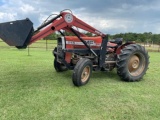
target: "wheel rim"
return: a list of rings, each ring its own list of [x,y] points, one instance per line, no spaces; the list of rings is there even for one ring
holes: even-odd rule
[[[88,79],[90,75],[90,68],[91,67],[87,66],[83,69],[83,71],[81,75],[81,80],[82,82],[86,82]]]
[[[130,73],[132,76],[136,76],[140,75],[143,71],[145,67],[145,59],[143,55],[139,54],[135,54],[131,56],[128,63],[128,69]]]

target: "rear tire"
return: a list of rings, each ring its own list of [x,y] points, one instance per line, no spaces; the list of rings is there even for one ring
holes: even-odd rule
[[[92,71],[92,64],[91,60],[86,58],[83,58],[79,60],[76,65],[73,72],[72,79],[74,85],[77,86],[81,86],[87,84],[90,78]]]
[[[121,78],[122,80],[130,82],[138,81],[143,77],[146,72],[148,68],[149,62],[149,58],[148,53],[145,49],[145,48],[137,44],[132,44],[127,46],[121,51],[122,52],[118,55],[117,64],[117,73]]]

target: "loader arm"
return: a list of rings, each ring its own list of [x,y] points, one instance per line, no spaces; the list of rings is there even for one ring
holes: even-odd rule
[[[25,48],[29,45],[37,41],[42,39],[47,36],[55,32],[56,31],[60,31],[58,32],[62,33],[61,30],[65,30],[74,33],[78,38],[86,36],[86,35],[73,28],[75,28],[76,27],[89,32],[95,34],[99,36],[105,37],[106,35],[79,19],[72,14],[68,12],[60,12],[60,14],[50,20],[39,27],[34,32],[33,25],[33,24],[28,18],[23,20],[12,21],[4,23],[0,23],[0,38],[9,45],[11,46],[15,46],[18,48]],[[84,42],[81,38],[80,40],[85,44],[85,40]],[[89,48],[88,46],[87,48]]]
[[[70,32],[73,32],[73,30],[82,37],[83,36],[87,36],[83,34],[73,28],[74,27],[76,27],[84,30],[90,32],[99,36],[105,37],[106,35],[101,32],[98,30],[89,25],[76,17],[72,14],[67,12],[61,12],[61,13],[51,20],[38,28],[38,30],[36,30],[34,35],[32,37],[29,44],[31,44],[55,32],[55,31],[66,30]]]

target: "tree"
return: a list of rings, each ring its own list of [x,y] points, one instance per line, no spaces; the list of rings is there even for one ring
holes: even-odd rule
[[[62,33],[66,36],[76,36],[71,32],[63,31],[65,32]]]
[[[88,32],[84,34],[90,37],[94,36],[93,35],[92,33]]]
[[[54,33],[50,35],[48,35],[48,36],[43,39],[45,40],[53,40],[57,39],[58,35],[59,34]]]
[[[153,36],[152,34],[151,41],[152,41],[157,44],[159,44],[160,42],[160,34],[154,34]]]

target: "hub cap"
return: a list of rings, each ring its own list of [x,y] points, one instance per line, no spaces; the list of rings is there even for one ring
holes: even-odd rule
[[[81,80],[82,82],[86,82],[88,79],[90,75],[90,68],[91,67],[87,66],[83,69],[83,71],[81,75]]]
[[[145,60],[143,56],[141,55],[137,55],[135,54],[131,56],[129,61],[128,64],[128,69],[130,73],[132,76],[136,76],[140,75],[143,71],[145,67]]]

